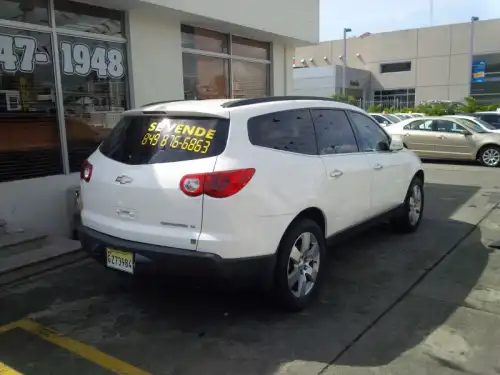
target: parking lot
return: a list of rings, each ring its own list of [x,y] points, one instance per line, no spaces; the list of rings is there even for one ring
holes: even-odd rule
[[[418,232],[408,236],[394,235],[383,225],[331,248],[328,277],[316,303],[301,313],[287,314],[273,309],[266,297],[255,292],[191,285],[175,280],[139,283],[88,260],[23,281],[0,290],[0,374],[139,374],[193,375],[198,374],[237,375],[308,374],[341,375],[388,374],[500,374],[500,252],[487,247],[490,242],[500,240],[500,208],[495,207],[500,200],[500,171],[467,164],[426,163],[426,205],[423,222]]]

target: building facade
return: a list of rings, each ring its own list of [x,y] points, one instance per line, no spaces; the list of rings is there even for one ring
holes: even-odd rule
[[[155,101],[178,99],[237,98],[289,94],[292,86],[292,60],[295,47],[319,42],[319,0],[306,3],[299,0],[237,2],[226,0],[89,0],[80,2],[65,0],[0,0],[0,218],[10,225],[59,234],[68,234],[72,192],[79,184],[79,170],[82,163],[116,124],[124,110]],[[279,18],[272,16],[279,13],[284,15]],[[300,22],[301,28],[293,27]]]
[[[347,89],[354,89],[361,90],[367,102],[401,106],[431,100],[440,100],[461,101],[470,94],[483,103],[500,102],[500,19],[475,22],[471,57],[471,23],[465,23],[373,34],[368,33],[347,39]],[[327,89],[323,86],[314,86],[327,81],[326,76],[332,79],[337,71],[337,77],[341,76],[341,69],[332,67],[343,65],[344,40],[335,40],[321,43],[317,45],[297,48],[294,59],[294,91],[311,94],[339,93],[342,86],[342,78],[336,80],[336,85]],[[363,71],[370,74],[370,80],[365,80]],[[351,82],[356,84],[364,82],[363,86],[352,87]]]

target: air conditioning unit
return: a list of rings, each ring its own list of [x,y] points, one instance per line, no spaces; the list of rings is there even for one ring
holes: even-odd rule
[[[21,111],[21,99],[19,91],[11,90],[0,90],[0,111]]]

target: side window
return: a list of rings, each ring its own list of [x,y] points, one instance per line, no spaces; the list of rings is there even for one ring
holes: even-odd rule
[[[249,119],[247,126],[250,141],[253,145],[265,147],[278,150],[311,155],[317,155],[318,153],[314,128],[311,116],[309,110],[305,109],[295,110],[276,112],[258,116]]]
[[[350,112],[350,116],[354,127],[358,136],[358,140],[360,144],[360,148],[363,152],[380,151],[389,151],[390,138],[386,132],[375,122],[367,116],[356,112]]]
[[[432,120],[417,120],[411,122],[404,127],[405,130],[413,130],[428,131],[432,131]]]
[[[384,119],[384,118],[378,115],[373,114],[371,115],[377,122],[382,123],[387,120]]]
[[[500,117],[499,115],[491,114],[485,114],[480,116],[481,119],[491,124],[496,124],[494,125],[500,124]]]
[[[422,122],[423,124],[423,120],[415,120],[417,121],[413,121],[407,124],[402,128],[405,130],[419,130],[419,126]]]
[[[320,155],[351,153],[359,151],[355,136],[352,128],[345,112],[340,110],[320,109],[311,110],[316,131],[318,142],[318,146]]]
[[[433,124],[435,128],[435,131],[440,132],[447,132],[451,133],[463,131],[465,130],[463,127],[451,121],[445,120],[435,120],[434,119]]]

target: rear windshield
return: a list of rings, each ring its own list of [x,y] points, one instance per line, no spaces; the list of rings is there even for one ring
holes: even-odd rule
[[[217,118],[148,116],[124,116],[102,143],[99,149],[102,154],[116,161],[131,165],[164,163],[198,159],[219,155],[225,150],[229,127],[229,120]]]
[[[399,122],[402,120],[397,117],[389,114],[388,114],[383,115],[388,118],[395,123]]]

